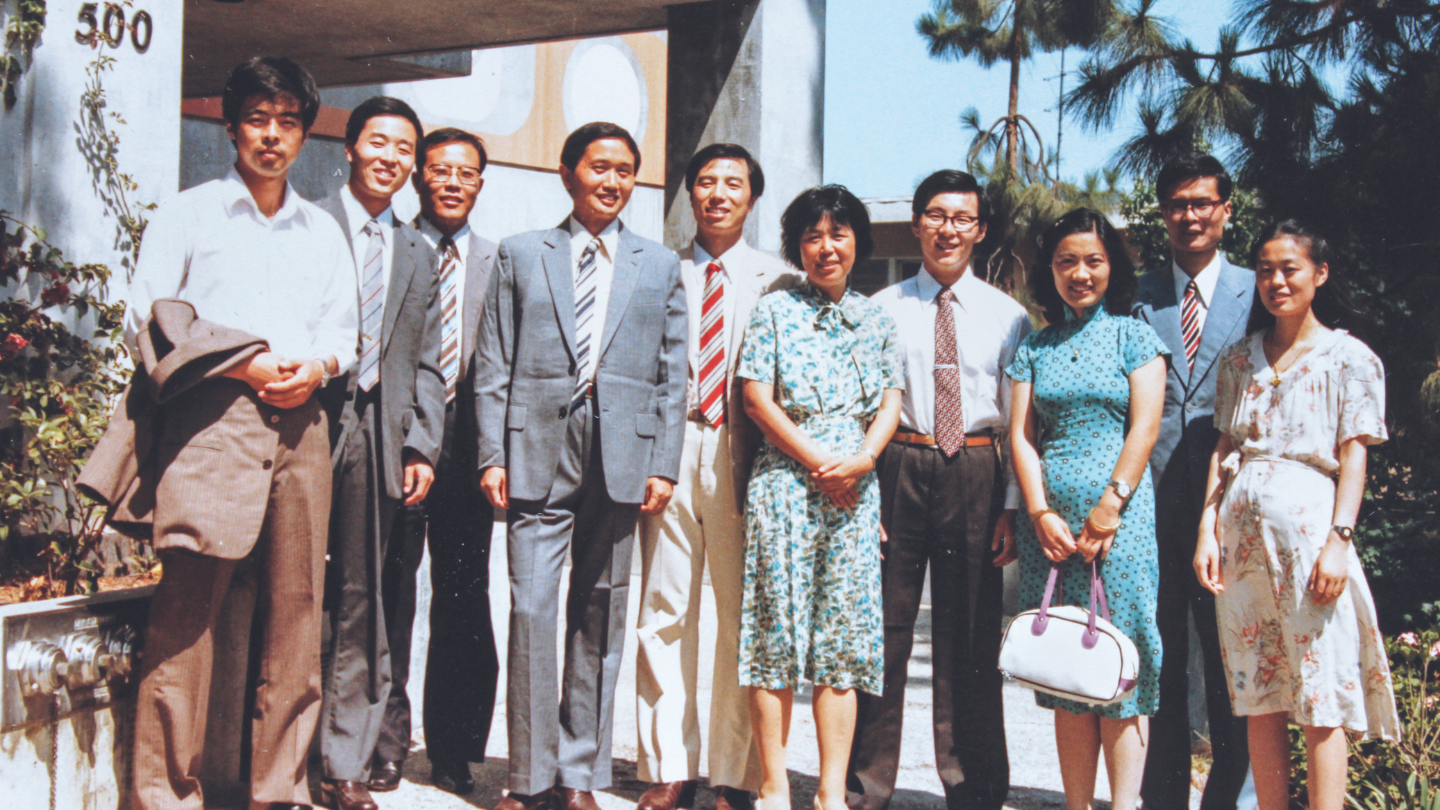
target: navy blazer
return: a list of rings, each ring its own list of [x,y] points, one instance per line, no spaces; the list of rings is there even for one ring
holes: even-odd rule
[[[1188,523],[1188,513],[1198,514],[1207,477],[1210,457],[1220,436],[1213,423],[1216,386],[1216,363],[1223,350],[1243,337],[1254,297],[1254,273],[1231,263],[1222,256],[1220,274],[1207,313],[1194,365],[1189,371],[1183,365],[1185,356],[1180,304],[1177,300],[1171,262],[1141,276],[1133,316],[1152,325],[1174,355],[1167,374],[1167,386],[1160,432],[1149,461],[1156,484],[1156,501],[1160,516],[1169,514]],[[1195,527],[1190,526],[1187,537],[1193,543]]]

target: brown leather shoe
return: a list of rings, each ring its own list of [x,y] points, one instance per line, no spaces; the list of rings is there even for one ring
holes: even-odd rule
[[[529,796],[512,792],[504,796],[496,806],[494,810],[553,810],[552,791],[542,791],[541,793]]]
[[[337,780],[323,780],[321,784],[321,804],[336,810],[379,810],[365,783],[353,781]]]
[[[591,791],[562,787],[556,787],[555,792],[555,805],[553,810],[601,810],[596,802]]]
[[[722,786],[716,790],[715,805],[715,810],[754,810],[754,803],[751,792],[735,788]]]
[[[696,784],[692,781],[679,781],[675,782],[653,784],[638,800],[637,810],[677,810],[677,808],[693,808]]]

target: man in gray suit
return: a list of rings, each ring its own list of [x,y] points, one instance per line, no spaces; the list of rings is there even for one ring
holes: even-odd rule
[[[440,255],[439,281],[442,313],[440,367],[446,383],[443,438],[430,495],[423,503],[402,507],[386,560],[382,588],[392,661],[391,693],[368,787],[372,792],[397,789],[411,738],[411,714],[406,689],[409,677],[410,641],[415,611],[415,574],[429,533],[431,596],[429,616],[430,633],[424,688],[424,729],[432,783],[449,792],[465,795],[475,788],[468,764],[483,761],[494,710],[499,665],[495,646],[488,593],[489,554],[494,517],[492,505],[478,493],[477,444],[473,387],[475,346],[481,307],[499,248],[469,228],[468,219],[484,183],[485,146],[477,137],[459,129],[444,128],[431,131],[420,141],[413,180],[421,201],[421,216],[414,222],[427,244]]]
[[[591,791],[610,786],[614,688],[622,659],[631,554],[638,513],[656,514],[668,504],[679,472],[686,404],[687,360],[686,300],[676,253],[630,232],[618,221],[634,187],[641,156],[632,136],[618,125],[600,122],[583,125],[567,138],[561,153],[560,176],[573,201],[573,213],[557,228],[504,239],[482,316],[475,383],[482,489],[495,507],[507,509],[512,606],[509,635],[507,702],[510,792],[496,810],[597,810]],[[557,593],[567,549],[573,562],[566,608],[565,657],[561,695],[555,695]]]
[[[1149,461],[1156,484],[1157,528],[1161,574],[1157,619],[1163,642],[1160,709],[1152,721],[1142,793],[1146,808],[1184,808],[1189,802],[1191,739],[1188,672],[1189,628],[1192,615],[1203,653],[1205,696],[1214,761],[1200,806],[1205,810],[1235,810],[1249,767],[1245,718],[1233,717],[1220,651],[1213,596],[1198,584],[1192,565],[1210,458],[1219,436],[1213,424],[1217,358],[1226,347],[1243,336],[1254,296],[1254,273],[1228,263],[1219,246],[1232,210],[1232,180],[1222,165],[1210,155],[1195,153],[1178,157],[1162,169],[1155,182],[1173,261],[1142,276],[1134,315],[1151,324],[1173,352],[1160,433]]]
[[[391,664],[381,596],[381,568],[398,503],[419,503],[428,493],[443,431],[445,383],[439,367],[441,311],[435,255],[414,228],[394,218],[390,198],[409,178],[422,129],[414,110],[396,98],[372,97],[354,108],[346,127],[346,156],[352,166],[347,184],[319,205],[336,217],[353,248],[360,292],[359,360],[344,382],[339,434],[333,451],[334,481],[330,537],[329,640],[319,737],[324,801],[340,810],[376,810],[366,785],[390,690]]]

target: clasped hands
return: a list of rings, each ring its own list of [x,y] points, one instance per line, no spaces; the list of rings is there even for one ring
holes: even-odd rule
[[[1088,562],[1094,561],[1097,557],[1103,560],[1111,548],[1118,528],[1123,501],[1108,486],[1091,513],[1078,537],[1074,536],[1064,519],[1051,510],[1041,510],[1034,519],[1034,527],[1045,556],[1054,563],[1062,562],[1078,552]],[[1103,527],[1116,527],[1104,532]]]
[[[321,361],[316,359],[298,360],[289,360],[274,352],[267,351],[258,353],[232,367],[224,376],[243,381],[255,389],[262,402],[283,409],[291,409],[305,404],[323,379],[324,371]]]
[[[875,466],[874,460],[867,452],[862,451],[839,459],[828,458],[809,474],[815,484],[836,506],[846,509],[854,509],[858,503],[858,482],[865,475],[874,470]]]

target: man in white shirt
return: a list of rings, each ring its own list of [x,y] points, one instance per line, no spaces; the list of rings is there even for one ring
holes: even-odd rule
[[[229,587],[236,579],[256,580],[261,663],[251,732],[250,808],[310,806],[304,759],[320,712],[320,624],[331,479],[326,415],[312,393],[355,361],[356,283],[346,239],[331,217],[301,198],[285,179],[319,110],[319,95],[308,73],[287,58],[257,57],[235,68],[227,82],[221,108],[237,152],[235,167],[224,177],[182,192],[155,212],[130,286],[126,330],[131,346],[157,299],[178,298],[191,304],[200,318],[265,340],[269,349],[164,405],[157,510],[169,513],[168,529],[155,537],[165,572],[154,594],[143,652],[136,713],[134,767],[135,803],[140,810],[204,810],[200,778],[213,660],[213,637]],[[217,524],[175,520],[177,512],[208,509],[207,495],[223,489],[231,502],[246,502]]]
[[[419,504],[428,494],[443,432],[445,385],[439,366],[441,311],[435,253],[411,225],[397,221],[390,206],[393,195],[409,181],[422,128],[414,110],[398,99],[378,95],[360,103],[352,112],[346,126],[346,155],[351,167],[347,184],[318,205],[333,215],[350,238],[361,301],[357,367],[344,381],[334,465],[334,491],[329,548],[333,592],[327,602],[330,630],[319,741],[323,795],[329,805],[340,810],[376,810],[367,784],[389,697],[391,672],[389,636],[381,593],[381,571],[399,504]],[[339,384],[326,395],[342,393]]]
[[[638,779],[655,783],[639,800],[639,810],[667,810],[692,806],[702,747],[697,704],[697,664],[700,623],[701,583],[708,559],[718,624],[710,706],[708,768],[717,810],[750,810],[752,792],[760,787],[760,764],[752,738],[747,692],[738,685],[738,648],[744,572],[743,508],[750,469],[761,436],[746,414],[733,374],[751,309],[763,294],[797,284],[803,277],[776,258],[749,247],[743,237],[744,224],[764,188],[763,170],[743,146],[715,143],[698,151],[688,165],[685,180],[698,230],[692,244],[679,254],[689,316],[687,411],[680,476],[670,506],[660,514],[641,516],[642,593],[638,623],[637,691]]]
[[[906,360],[901,426],[879,459],[883,526],[887,539],[882,572],[885,628],[885,681],[882,697],[860,694],[846,803],[856,810],[884,810],[892,797],[898,768],[908,662],[928,563],[931,575],[934,731],[937,766],[950,810],[1000,809],[1008,793],[1009,780],[1000,673],[996,670],[1002,619],[1002,567],[1015,558],[1014,521],[1020,495],[999,455],[1010,405],[1004,370],[1032,326],[1023,306],[977,277],[970,264],[975,246],[985,238],[989,203],[973,175],[944,169],[922,180],[912,200],[912,230],[920,242],[925,263],[917,276],[878,292],[874,298],[894,319]]]

